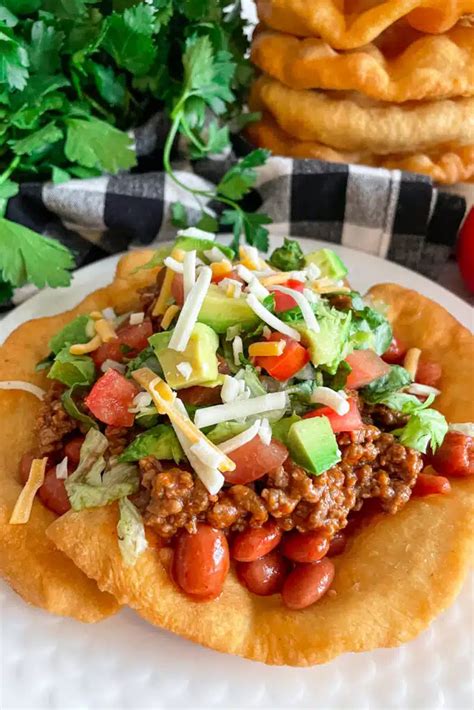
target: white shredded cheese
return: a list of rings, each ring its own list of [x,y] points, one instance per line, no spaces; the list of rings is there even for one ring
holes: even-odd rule
[[[103,373],[110,369],[113,369],[122,374],[124,373],[126,369],[125,365],[116,361],[112,359],[106,359],[102,364],[100,368]]]
[[[184,380],[189,380],[190,376],[192,375],[193,369],[191,364],[183,361],[184,362],[177,363],[176,368],[181,375],[186,379]]]
[[[293,270],[295,271],[288,272],[287,276],[289,281],[290,279],[299,281],[303,283],[307,280],[307,274],[305,270]]]
[[[418,396],[428,396],[432,394],[437,396],[441,393],[440,390],[434,387],[417,383],[413,383],[404,390],[411,394]]]
[[[142,391],[135,395],[132,401],[133,406],[128,409],[132,413],[138,413],[150,406],[152,402],[152,398],[150,394],[146,391]]]
[[[57,479],[61,479],[64,480],[67,478],[68,474],[68,458],[66,455],[61,462],[57,464],[55,469],[56,477]]]
[[[306,288],[303,290],[303,294],[306,298],[310,304],[314,304],[318,302],[320,300],[320,296],[311,289],[310,288]]]
[[[202,438],[197,442],[190,446],[190,452],[196,456],[204,465],[217,470],[219,466],[225,458],[224,451],[220,454],[216,449],[211,446],[206,439]]]
[[[279,285],[275,285],[272,289],[290,296],[295,300],[301,311],[305,322],[308,329],[316,333],[320,332],[320,328],[310,304],[306,297],[303,294],[296,290]]]
[[[301,340],[301,336],[299,332],[285,323],[265,308],[253,294],[249,294],[246,300],[249,306],[260,319],[275,330],[295,339],[299,342]]]
[[[271,329],[267,326],[266,325],[263,327],[262,334],[265,339],[269,339],[270,338],[272,333]]]
[[[212,275],[212,270],[208,267],[204,266],[201,270],[198,278],[196,282],[186,298],[177,321],[171,338],[168,347],[171,349],[181,352],[185,350],[189,341],[194,326],[196,322],[211,281]]]
[[[134,313],[131,313],[130,316],[129,321],[130,325],[138,325],[142,323],[143,323],[145,315],[144,312],[138,312]]]
[[[217,246],[213,246],[212,250],[207,250],[203,252],[204,255],[210,263],[218,262],[222,261],[223,257],[223,253]]]
[[[334,410],[339,415],[344,415],[349,412],[350,406],[346,396],[344,392],[337,392],[327,387],[322,386],[320,387],[316,387],[310,397],[310,401],[313,403],[320,404],[327,406]]]
[[[103,308],[102,313],[104,318],[111,321],[115,320],[117,316],[113,308],[112,307],[108,307],[104,309]]]
[[[287,397],[286,392],[282,391],[252,398],[242,401],[238,401],[226,404],[218,405],[202,408],[197,410],[195,416],[195,424],[200,428],[217,424],[221,422],[244,418],[250,416],[279,409],[285,408],[287,404]]]
[[[465,423],[454,423],[449,425],[449,431],[457,432],[466,436],[474,437],[474,423],[467,422]]]
[[[235,336],[232,342],[232,346],[234,363],[237,367],[241,365],[240,359],[240,355],[243,354],[243,342],[241,336]]]
[[[210,232],[205,231],[195,227],[191,227],[184,229],[177,231],[177,236],[188,237],[205,240],[214,241],[215,239],[215,234]]]
[[[88,338],[93,339],[96,334],[95,325],[95,321],[91,319],[90,319],[87,324],[85,330],[85,332]]]
[[[185,253],[183,264],[183,284],[184,298],[186,299],[195,283],[196,277],[196,250],[192,250]]]
[[[263,418],[260,425],[259,429],[258,434],[262,442],[266,445],[270,445],[272,437],[272,430],[269,422],[267,418]]]
[[[227,403],[231,402],[236,400],[240,392],[239,381],[228,375],[224,375],[224,383],[221,389],[221,396],[222,402]]]
[[[0,381],[0,389],[7,390],[19,390],[27,392],[37,397],[38,399],[43,400],[46,393],[43,389],[38,386],[28,382],[24,381],[10,380],[5,381]]]
[[[257,278],[253,277],[248,284],[248,291],[254,295],[260,300],[262,300],[267,297],[270,293],[267,288],[260,283]]]
[[[319,279],[321,275],[321,271],[319,267],[315,264],[313,263],[309,263],[305,270],[308,280],[315,280]]]
[[[240,298],[242,289],[242,284],[238,281],[234,279],[226,277],[220,281],[218,285],[223,291],[227,291],[230,285],[233,287],[233,298]]]
[[[258,435],[262,420],[258,419],[250,427],[242,432],[218,445],[224,454],[228,454],[246,444]]]
[[[179,274],[183,274],[184,267],[182,262],[177,261],[174,257],[168,256],[163,260],[163,264],[168,268],[174,272]]]
[[[256,247],[247,245],[239,247],[241,251],[251,264],[256,269],[260,268],[260,258],[258,250]]]

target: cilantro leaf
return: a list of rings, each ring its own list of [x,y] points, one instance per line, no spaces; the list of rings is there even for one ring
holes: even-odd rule
[[[44,149],[45,147],[58,141],[63,137],[63,131],[53,122],[46,125],[42,128],[34,132],[22,139],[12,143],[12,147],[15,154],[20,155],[28,154],[29,155],[35,151]]]
[[[5,82],[9,88],[21,90],[26,86],[28,75],[28,69],[29,63],[28,54],[23,44],[16,39],[13,34],[12,29],[4,26],[0,30],[0,85]]]
[[[60,49],[64,40],[65,34],[61,31],[57,30],[54,26],[48,25],[42,20],[35,21],[31,28],[31,43],[28,51],[32,72],[38,74],[53,75],[60,66]]]
[[[17,183],[10,180],[7,180],[0,184],[0,217],[4,216],[9,199],[19,193],[19,186]]]
[[[435,398],[435,394],[430,394],[424,402],[420,401],[416,396],[401,392],[395,392],[397,393],[390,394],[380,400],[379,403],[383,404],[391,409],[407,414],[413,414],[413,413],[427,408],[431,405]]]
[[[430,446],[433,453],[441,445],[448,430],[448,425],[445,418],[439,411],[432,409],[424,409],[424,410],[413,413],[405,427],[393,431],[392,434],[398,437],[401,443],[405,446],[410,447],[425,454]]]
[[[105,101],[112,106],[122,105],[124,101],[126,93],[125,84],[125,79],[124,75],[116,75],[112,68],[91,61],[88,65],[89,70],[93,76],[97,89],[100,95]]]
[[[13,291],[12,286],[10,283],[3,281],[0,277],[0,303],[7,301],[13,296]]]
[[[287,238],[284,238],[284,242],[283,246],[276,248],[272,253],[269,261],[274,267],[283,271],[289,271],[301,269],[305,263],[305,258],[298,241]]]
[[[119,67],[123,68],[138,76],[145,74],[150,68],[156,56],[156,50],[152,39],[154,14],[154,9],[150,4],[140,3],[134,7],[128,8],[121,14],[115,13],[106,20],[106,31],[102,46],[113,58]]]
[[[0,270],[5,280],[17,287],[29,282],[41,288],[47,285],[54,287],[70,285],[71,276],[68,270],[74,267],[74,262],[71,252],[58,242],[47,237],[42,236],[25,227],[4,218],[0,218]]]
[[[87,120],[76,118],[70,118],[66,120],[67,134],[65,149],[66,156],[72,161],[89,168],[98,168],[110,173],[115,173],[122,169],[127,169],[136,165],[136,156],[133,148],[132,139],[125,133],[98,119],[92,118]]]
[[[171,204],[171,221],[174,226],[179,229],[186,229],[189,225],[186,209],[181,202],[178,201]]]
[[[370,404],[377,403],[392,393],[397,391],[412,383],[412,377],[406,369],[398,365],[393,365],[388,373],[378,378],[368,385],[360,390],[360,394],[365,401]]]
[[[257,174],[254,168],[263,165],[270,154],[269,151],[262,149],[256,149],[250,153],[229,169],[218,184],[216,189],[219,194],[234,200],[240,200],[255,185]]]

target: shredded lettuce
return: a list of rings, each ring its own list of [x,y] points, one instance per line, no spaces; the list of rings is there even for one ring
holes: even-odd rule
[[[159,460],[174,460],[177,464],[185,459],[184,453],[178,440],[171,426],[166,424],[160,424],[137,436],[121,455],[119,459],[122,462],[129,462],[136,461],[147,456],[152,456]]]
[[[49,340],[49,348],[54,354],[58,354],[64,348],[75,344],[88,342],[91,338],[91,336],[88,332],[88,325],[91,321],[90,317],[86,315],[82,315],[77,317],[65,326],[54,336]]]
[[[271,425],[272,431],[272,436],[282,442],[286,446],[288,446],[288,436],[289,430],[294,423],[300,420],[300,416],[294,413],[291,416],[283,418],[276,422]]]
[[[126,376],[130,378],[132,372],[143,367],[147,367],[157,374],[162,376],[163,371],[152,347],[151,346],[147,346],[134,358],[127,363]]]
[[[119,499],[119,521],[117,525],[117,530],[121,555],[126,566],[134,566],[137,560],[147,547],[148,545],[145,535],[145,531],[142,517],[134,504],[126,497]]]
[[[92,358],[86,355],[78,356],[69,354],[69,346],[67,346],[59,351],[47,376],[48,378],[57,380],[70,387],[77,385],[89,385],[93,383],[95,378],[95,366]]]
[[[151,405],[143,409],[135,415],[135,423],[144,429],[150,429],[158,424],[160,415],[158,415],[155,405]]]
[[[61,401],[66,412],[73,418],[81,422],[86,429],[93,428],[97,429],[99,424],[91,417],[80,410],[73,396],[76,389],[75,385],[61,395]]]
[[[243,423],[232,421],[226,421],[218,424],[205,434],[212,443],[218,444],[233,437],[249,428],[249,423]]]
[[[412,383],[412,377],[406,369],[398,365],[393,365],[388,373],[378,378],[368,385],[360,390],[360,394],[365,401],[370,404],[374,404],[380,402],[391,394]]]
[[[254,367],[250,364],[246,364],[244,368],[240,370],[235,379],[239,379],[243,380],[250,391],[252,397],[255,397],[265,395],[267,392],[265,388],[261,382],[256,372]]]
[[[286,238],[284,238],[284,242],[282,246],[275,249],[271,255],[269,261],[270,264],[281,271],[290,271],[302,269],[305,264],[305,258],[298,241]]]
[[[426,453],[429,446],[433,452],[441,445],[448,430],[448,425],[444,416],[438,411],[434,409],[423,409],[412,414],[407,424],[402,428],[394,430],[392,434],[398,437],[401,443],[422,453]]]
[[[72,508],[77,511],[87,508],[106,505],[118,499],[135,493],[139,486],[139,475],[136,467],[127,463],[118,463],[104,473],[106,462],[103,455],[108,447],[108,440],[100,431],[91,428],[88,432],[81,448],[79,465],[74,473],[65,480],[65,487]]]
[[[390,345],[393,335],[391,326],[385,315],[379,311],[365,305],[358,294],[352,293],[352,314],[351,337],[351,344],[354,349],[373,349],[377,354],[382,355]]]
[[[44,370],[49,369],[52,365],[54,361],[54,353],[50,352],[46,357],[39,361],[37,363],[35,367],[35,372],[40,372]]]
[[[400,392],[389,394],[386,398],[381,399],[379,403],[383,404],[391,409],[407,414],[411,414],[428,408],[433,402],[435,398],[435,394],[430,394],[424,402],[420,401],[416,396]]]
[[[309,380],[287,387],[285,391],[288,393],[292,411],[297,414],[303,414],[310,409],[314,409],[314,405],[310,399],[314,389],[322,383],[322,378],[320,373],[316,373],[316,377],[315,380]]]

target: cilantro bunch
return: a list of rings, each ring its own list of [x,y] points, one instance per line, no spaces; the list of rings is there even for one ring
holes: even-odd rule
[[[69,251],[57,243],[4,218],[7,203],[18,191],[23,180],[51,180],[58,183],[74,178],[87,178],[135,167],[137,160],[129,129],[142,123],[162,108],[170,117],[170,129],[163,156],[164,168],[177,183],[188,189],[174,174],[171,164],[172,148],[178,133],[185,137],[192,160],[225,150],[229,145],[228,123],[241,113],[242,100],[252,72],[245,56],[247,43],[238,0],[0,0],[0,301],[10,296],[12,287],[31,282],[39,286],[63,286],[69,283],[73,259]],[[266,151],[255,151],[225,174],[215,192],[191,190],[204,209],[200,226],[215,232],[222,225],[231,225],[237,241],[243,231],[249,242],[265,249],[268,217],[245,212],[238,203],[256,181],[255,167],[266,161]],[[218,219],[204,207],[211,199],[226,206]],[[174,222],[183,224],[188,221],[182,204],[173,206]]]

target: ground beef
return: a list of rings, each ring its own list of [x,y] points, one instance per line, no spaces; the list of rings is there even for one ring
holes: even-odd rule
[[[410,416],[398,411],[393,410],[382,404],[378,404],[372,405],[364,404],[363,409],[363,415],[365,420],[371,422],[384,431],[390,431],[396,428],[404,427]]]
[[[352,299],[350,295],[346,294],[336,294],[328,297],[329,302],[331,306],[339,310],[346,311],[352,309]]]
[[[217,528],[235,530],[261,526],[271,517],[276,520],[283,530],[295,529],[302,531],[324,528],[330,536],[346,526],[349,512],[360,510],[365,500],[377,499],[386,513],[396,513],[408,500],[417,477],[423,465],[420,454],[399,444],[391,434],[382,432],[374,426],[368,424],[358,431],[336,435],[342,458],[341,462],[320,476],[312,476],[289,460],[282,466],[250,485],[235,485],[222,489],[217,496],[210,496],[200,481],[190,473],[174,468],[157,475],[153,482],[150,502],[147,509],[147,521],[162,537],[171,537],[181,526],[192,532],[198,521],[205,521]]]
[[[111,456],[118,456],[123,453],[124,450],[128,445],[132,437],[130,428],[124,427],[116,427],[107,425],[104,432],[109,444],[107,454]]]
[[[39,448],[38,453],[40,456],[53,454],[62,448],[64,437],[76,429],[78,425],[77,421],[70,417],[64,409],[61,400],[61,396],[65,389],[63,386],[55,382],[51,386],[45,395],[39,415],[37,425]]]
[[[158,273],[155,282],[146,287],[138,290],[140,302],[142,309],[145,313],[145,315],[151,319],[155,329],[161,319],[161,315],[158,319],[152,316],[153,309],[162,287],[166,270],[163,267]]]

